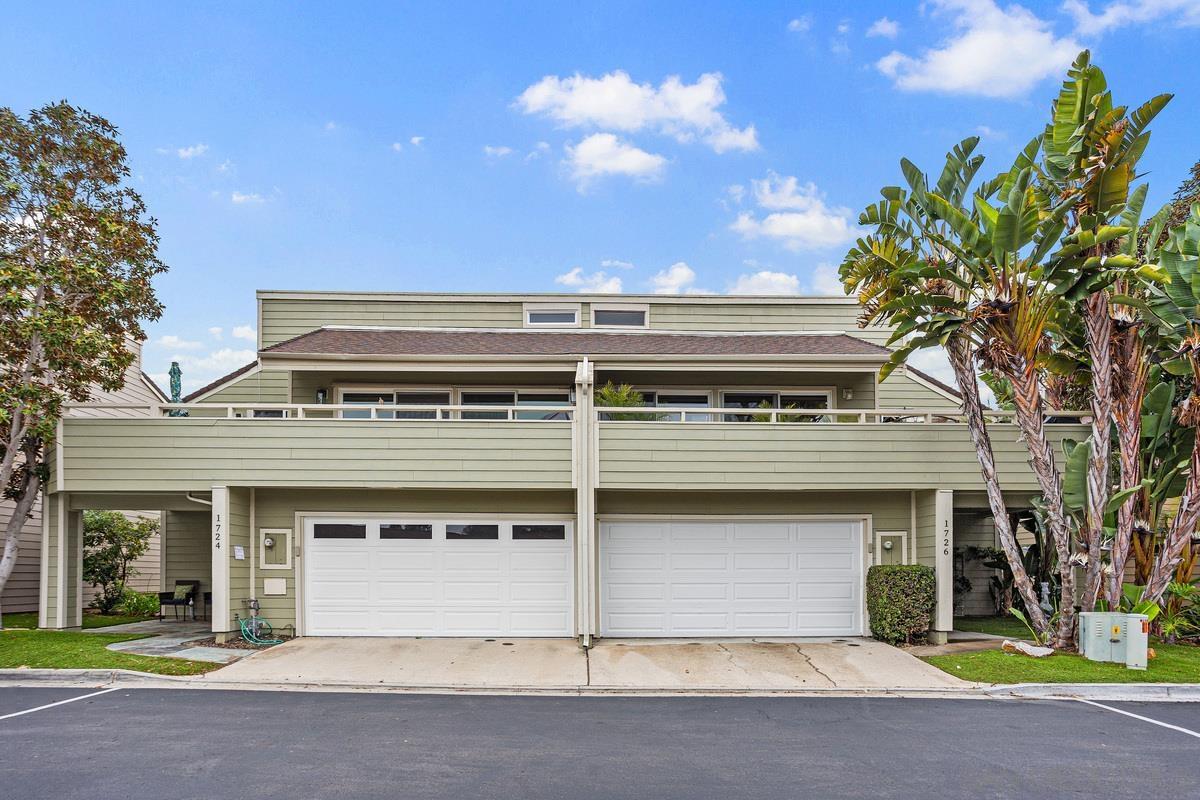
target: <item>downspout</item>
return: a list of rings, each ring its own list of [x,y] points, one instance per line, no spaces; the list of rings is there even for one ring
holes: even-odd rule
[[[594,479],[592,467],[592,429],[594,425],[593,365],[585,355],[577,367],[575,379],[576,398],[573,431],[575,446],[576,502],[576,567],[579,607],[577,616],[581,645],[585,650],[591,647],[593,588],[591,558],[595,514],[594,509]]]
[[[185,498],[190,501],[206,505],[210,507],[212,506],[212,501],[197,497],[193,497],[190,491],[185,494]]]

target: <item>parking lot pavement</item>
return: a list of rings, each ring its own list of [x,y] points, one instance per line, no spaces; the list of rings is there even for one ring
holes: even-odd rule
[[[128,797],[213,798],[649,798],[908,798],[1067,797],[1141,798],[1200,781],[1200,739],[1180,731],[1076,701],[944,700],[885,698],[726,697],[539,697],[141,689],[120,689],[0,721],[0,786],[4,797],[61,800]],[[1200,730],[1200,704],[1118,703],[1110,706],[1192,731]],[[34,708],[89,691],[2,688],[3,708]]]

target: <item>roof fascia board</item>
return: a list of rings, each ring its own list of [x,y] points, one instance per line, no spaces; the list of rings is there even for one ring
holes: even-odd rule
[[[305,300],[353,300],[396,301],[509,302],[515,303],[524,302],[564,301],[590,303],[631,303],[744,305],[751,304],[787,305],[858,305],[855,297],[803,295],[789,296],[767,295],[675,295],[671,296],[647,294],[584,294],[549,292],[545,293],[431,293],[281,290],[259,289],[256,293],[257,299],[280,300],[286,299]]]

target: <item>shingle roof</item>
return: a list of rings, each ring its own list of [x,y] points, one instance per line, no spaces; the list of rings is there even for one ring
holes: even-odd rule
[[[494,331],[323,328],[265,348],[263,354],[377,356],[506,356],[659,355],[737,356],[741,355],[868,356],[886,357],[891,353],[885,348],[846,334],[695,334],[636,332]]]
[[[181,398],[181,402],[188,403],[229,381],[247,372],[257,365],[257,361],[253,361],[226,375],[221,377]]]
[[[929,374],[906,364],[907,371],[918,376],[925,381],[934,385],[957,398],[962,400],[962,396],[957,388],[951,386]]]

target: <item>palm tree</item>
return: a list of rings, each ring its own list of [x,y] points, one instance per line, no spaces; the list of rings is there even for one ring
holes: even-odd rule
[[[1137,219],[1146,191],[1129,196],[1138,162],[1149,141],[1148,125],[1172,97],[1157,95],[1129,115],[1125,106],[1114,106],[1103,71],[1092,64],[1086,50],[1077,57],[1052,108],[1051,120],[1043,136],[1044,157],[1040,166],[1047,189],[1062,198],[1073,197],[1069,230],[1059,251],[1051,255],[1044,271],[1058,293],[1077,306],[1083,320],[1091,379],[1091,430],[1084,523],[1081,534],[1087,553],[1086,579],[1080,599],[1083,609],[1092,610],[1100,592],[1105,521],[1110,495],[1110,439],[1116,404],[1115,352],[1124,356],[1122,366],[1131,382],[1122,386],[1121,429],[1125,437],[1133,436],[1130,414],[1140,414],[1140,400],[1145,388],[1145,366],[1136,328],[1115,324],[1109,292],[1141,264],[1127,242],[1136,241]],[[1113,547],[1123,565],[1129,542],[1119,531]],[[1132,474],[1127,470],[1134,460],[1126,450],[1123,455],[1122,486],[1131,486]],[[1131,531],[1128,508],[1122,516]],[[1113,600],[1112,580],[1108,599]]]
[[[980,275],[970,254],[980,235],[978,215],[961,207],[984,160],[974,153],[979,138],[973,137],[961,141],[946,157],[944,168],[931,193],[927,177],[907,159],[900,164],[909,188],[889,187],[882,190],[883,199],[863,212],[859,223],[873,229],[848,252],[839,271],[847,290],[857,292],[863,308],[860,325],[880,324],[895,326],[889,344],[900,344],[879,376],[882,381],[915,350],[940,344],[946,349],[962,399],[964,417],[976,452],[998,536],[1031,623],[1040,636],[1050,627],[1024,563],[1000,485],[976,376],[977,338],[973,335],[970,309],[980,291]],[[1004,185],[1003,177],[978,186],[976,195],[988,198]]]

